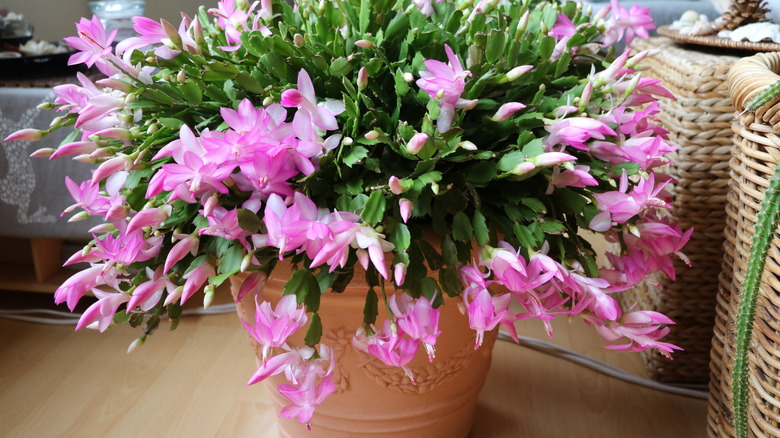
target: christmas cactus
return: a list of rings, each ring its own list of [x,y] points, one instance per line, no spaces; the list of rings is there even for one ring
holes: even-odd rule
[[[93,241],[66,262],[86,266],[57,289],[54,299],[72,309],[88,291],[98,298],[81,317],[78,328],[128,323],[143,330],[137,346],[165,320],[175,325],[184,303],[198,298],[208,305],[223,282],[240,273],[248,275],[240,294],[256,291],[281,259],[295,268],[276,307],[258,302],[256,323],[245,326],[262,347],[263,360],[251,383],[284,371],[291,381],[278,389],[293,403],[281,415],[309,422],[315,406],[331,393],[332,348],[321,341],[322,324],[317,312],[322,294],[339,294],[362,264],[368,284],[362,327],[356,327],[353,346],[391,365],[404,367],[421,346],[434,361],[440,305],[460,305],[473,330],[476,349],[486,333],[499,327],[516,337],[515,322],[534,317],[547,325],[557,315],[579,315],[618,350],[638,351],[653,348],[667,355],[679,347],[661,341],[672,320],[654,311],[622,309],[613,296],[659,272],[674,277],[672,261],[691,235],[667,218],[669,177],[656,171],[674,149],[657,120],[657,96],[671,96],[658,80],[642,77],[642,60],[653,53],[616,53],[613,44],[646,36],[653,25],[646,8],[624,8],[616,1],[595,14],[580,3],[494,0],[297,0],[293,2],[224,0],[174,24],[136,16],[136,36],[115,44],[96,18],[77,23],[78,36],[66,39],[78,52],[70,59],[102,72],[102,80],[79,74],[80,85],[60,85],[49,108],[62,112],[47,131],[21,130],[6,140],[37,140],[56,129],[74,126],[74,133],[57,147],[37,150],[34,157],[69,157],[96,165],[90,180],[65,182],[75,201],[72,220],[98,215],[105,223],[92,229]],[[611,245],[607,265],[600,266],[585,233],[602,234]],[[306,330],[306,348],[290,348],[285,339],[297,330]],[[389,317],[384,327],[374,324],[380,311]]]

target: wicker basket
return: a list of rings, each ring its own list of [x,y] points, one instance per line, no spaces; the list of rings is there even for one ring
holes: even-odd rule
[[[733,437],[733,406],[731,402],[731,376],[734,360],[734,318],[749,256],[756,219],[768,182],[780,157],[780,104],[776,103],[753,113],[742,113],[747,102],[761,90],[780,79],[780,54],[756,54],[738,61],[732,68],[728,80],[733,103],[737,111],[737,119],[733,126],[736,135],[731,167],[730,191],[728,196],[723,268],[718,296],[711,356],[710,400],[708,410],[708,437]],[[759,291],[755,321],[749,354],[749,426],[756,437],[780,437],[780,238],[775,234],[768,256]]]
[[[665,339],[685,349],[671,361],[652,351],[642,352],[648,374],[658,381],[681,383],[706,383],[709,377],[708,369],[717,286],[723,255],[723,231],[725,224],[725,208],[729,177],[728,166],[733,133],[730,126],[734,111],[729,99],[726,79],[729,69],[738,58],[708,54],[682,48],[662,36],[647,40],[636,40],[632,47],[635,51],[660,48],[662,53],[642,61],[651,68],[642,75],[663,79],[663,83],[678,99],[660,98],[662,108],[659,118],[669,132],[670,142],[680,147],[670,158],[675,165],[667,170],[677,182],[671,189],[673,199],[671,217],[685,229],[693,227],[694,233],[683,251],[692,261],[692,269],[679,259],[674,264],[679,277],[673,282],[666,278],[658,278],[661,288],[648,282],[620,296],[625,307],[637,303],[643,308],[658,311],[668,315],[677,323]]]

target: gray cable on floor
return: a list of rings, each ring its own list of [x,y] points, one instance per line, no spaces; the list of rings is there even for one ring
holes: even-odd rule
[[[550,355],[561,358],[592,370],[623,381],[652,389],[683,396],[701,399],[707,399],[708,395],[707,391],[663,383],[643,378],[612,365],[538,339],[519,336],[519,345]],[[514,341],[507,333],[499,332],[499,339],[515,343]]]

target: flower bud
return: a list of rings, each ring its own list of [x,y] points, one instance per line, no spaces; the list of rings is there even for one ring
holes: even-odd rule
[[[304,36],[298,33],[296,33],[293,38],[293,43],[294,41],[295,46],[300,48],[304,46],[305,44],[305,40]]]
[[[361,68],[358,73],[357,81],[358,91],[362,91],[363,90],[367,87],[368,81],[368,75],[366,67],[361,67]]]
[[[461,142],[457,145],[458,147],[468,151],[474,151],[478,150],[477,146],[472,142],[467,140]]]
[[[410,199],[402,198],[399,202],[399,206],[401,217],[405,224],[411,216],[412,212],[414,208],[414,204]]]
[[[184,71],[182,70],[178,72],[176,78],[178,83],[183,85],[186,81],[186,75]]]
[[[390,189],[393,194],[398,195],[399,195],[404,192],[404,189],[401,180],[395,176],[391,176],[389,179],[389,183],[388,184]]]
[[[527,161],[537,166],[548,167],[562,164],[563,163],[571,161],[575,161],[578,159],[571,155],[565,153],[559,152],[547,152],[533,157],[529,157]]]
[[[37,106],[36,108],[40,110],[52,110],[56,108],[56,106],[54,103],[50,102],[43,102],[38,105]]]
[[[31,154],[30,155],[31,158],[44,157],[50,157],[54,154],[55,150],[54,148],[42,148],[35,151]]]
[[[372,130],[367,133],[363,136],[368,140],[374,140],[378,139],[380,134],[376,130]]]
[[[515,80],[527,72],[533,69],[533,65],[522,65],[524,66],[519,66],[512,69],[506,73],[506,79],[510,82]]]
[[[356,46],[365,49],[372,49],[376,47],[371,41],[366,40],[362,39],[364,40],[359,40],[354,43]]]
[[[35,141],[39,140],[48,134],[48,132],[29,128],[16,131],[4,139],[4,141]]]
[[[83,211],[77,213],[70,218],[68,220],[69,224],[71,222],[77,222],[89,218],[90,216],[87,212]]]
[[[406,146],[406,151],[411,154],[414,155],[418,154],[428,140],[428,135],[424,133],[417,133],[409,141]]]
[[[208,308],[213,302],[215,295],[215,287],[213,284],[209,284],[205,286],[204,291],[204,297],[203,306],[204,308]]]
[[[434,195],[438,195],[439,193],[440,188],[438,183],[434,181],[429,185],[431,185],[431,189],[434,194]]]
[[[127,354],[129,354],[136,350],[139,347],[143,345],[146,339],[147,335],[142,335],[133,341],[129,346],[127,350]]]
[[[263,100],[262,104],[265,108],[266,107],[273,103],[274,101],[273,97],[269,96],[268,96]]]
[[[515,36],[515,39],[518,40],[522,37],[522,34],[526,31],[529,21],[530,14],[530,10],[526,9],[525,13],[521,17],[518,24]]]
[[[353,144],[354,140],[350,137],[344,137],[342,141],[342,144],[345,146],[349,146]]]
[[[413,81],[414,81],[414,77],[411,73],[407,72],[406,72],[402,75],[405,82],[409,83]]]
[[[532,171],[536,168],[536,165],[528,161],[520,163],[513,168],[509,173],[516,175],[523,175],[528,173]]]
[[[593,83],[589,80],[584,88],[578,105],[579,110],[582,111],[587,107],[590,102],[592,96],[593,90]]]
[[[641,72],[635,75],[631,80],[626,88],[625,93],[624,91],[623,97],[626,98],[633,94],[636,90],[641,79]]]
[[[394,271],[393,275],[397,286],[401,286],[404,282],[407,269],[407,266],[403,263],[397,263],[394,267]]]
[[[526,107],[524,104],[517,102],[510,102],[502,105],[497,111],[490,119],[496,122],[502,122],[507,120],[516,112]]]
[[[175,27],[171,25],[167,20],[161,19],[160,21],[163,32],[166,34],[167,38],[163,38],[162,41],[167,47],[174,49],[181,49],[182,45],[182,40],[180,35]]]

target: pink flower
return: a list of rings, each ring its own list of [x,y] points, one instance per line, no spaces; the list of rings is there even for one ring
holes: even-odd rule
[[[603,140],[605,135],[617,135],[614,131],[603,122],[587,117],[574,117],[557,121],[551,126],[545,128],[551,133],[544,140],[544,144],[549,147],[557,145],[564,144],[582,150],[589,150],[585,143],[592,138]]]
[[[435,60],[429,60],[423,61],[427,71],[420,71],[421,78],[415,83],[431,97],[430,98],[438,100],[440,104],[440,113],[437,122],[437,129],[443,133],[449,130],[453,121],[455,108],[470,108],[476,104],[476,100],[465,100],[460,97],[465,88],[465,78],[472,75],[469,71],[464,70],[458,58],[449,46],[445,44],[445,51],[450,64]]]
[[[428,353],[429,359],[432,362],[435,356],[435,346],[436,340],[441,332],[438,328],[439,318],[439,310],[433,308],[431,302],[423,296],[415,300],[407,294],[393,294],[388,300],[388,305],[396,319],[399,328],[411,338],[420,341],[424,344],[425,348]]]
[[[210,263],[204,263],[184,274],[183,278],[186,280],[184,286],[181,297],[180,303],[183,304],[198,290],[203,287],[207,280],[215,275],[215,269]]]
[[[77,323],[76,330],[79,330],[96,321],[97,321],[97,327],[100,332],[104,332],[113,322],[117,310],[120,305],[129,301],[130,296],[126,294],[117,292],[116,293],[106,292],[99,289],[92,289],[98,300],[86,309]]]
[[[280,415],[286,418],[298,418],[300,422],[305,423],[309,422],[317,405],[322,403],[329,395],[335,391],[335,386],[332,381],[332,375],[335,364],[335,360],[332,348],[320,343],[319,350],[309,347],[302,348],[297,350],[286,348],[287,352],[274,356],[263,362],[247,384],[251,385],[273,375],[284,373],[291,385],[278,385],[278,392],[293,403],[283,408]]]
[[[372,326],[372,334],[367,334],[365,327],[359,328],[352,341],[352,346],[357,349],[372,355],[381,361],[386,365],[400,367],[415,385],[416,383],[413,373],[406,365],[412,361],[416,355],[418,344],[416,340],[403,336],[393,325],[390,320],[385,320],[382,332],[377,332],[376,328]]]
[[[462,297],[465,306],[471,328],[476,331],[475,350],[481,346],[484,340],[484,332],[493,330],[505,319],[508,313],[508,307],[511,296],[510,294],[503,294],[496,296],[492,296],[488,290],[483,288],[465,288]]]
[[[392,250],[395,246],[384,239],[384,235],[379,233],[371,227],[367,225],[362,225],[356,230],[355,239],[351,246],[367,250],[371,261],[376,270],[383,278],[388,279],[389,277],[386,266],[384,253]],[[364,263],[364,268],[369,268]]]
[[[78,33],[78,37],[67,37],[63,39],[72,47],[79,51],[69,57],[68,65],[83,63],[90,67],[96,64],[101,71],[108,76],[110,76],[117,72],[117,68],[110,64],[109,59],[121,63],[119,59],[112,54],[112,48],[111,44],[118,30],[113,30],[107,36],[105,29],[97,16],[93,16],[91,21],[83,17],[76,25]]]
[[[624,315],[617,321],[604,321],[594,316],[586,314],[582,315],[584,320],[594,327],[597,332],[608,341],[613,342],[623,338],[628,340],[626,344],[607,345],[606,349],[630,351],[635,352],[654,348],[669,358],[674,351],[683,349],[673,344],[658,341],[669,332],[669,328],[661,325],[675,324],[672,320],[662,314],[652,311],[634,311]]]
[[[147,312],[156,305],[157,305],[161,298],[164,290],[172,294],[176,286],[163,274],[163,270],[159,269],[152,271],[147,266],[146,271],[146,275],[149,280],[139,285],[134,289],[127,305],[127,313],[130,313],[134,308],[139,307],[141,311]]]
[[[248,251],[250,246],[246,239],[250,236],[250,233],[241,228],[238,222],[238,209],[233,209],[229,211],[222,206],[216,206],[208,215],[204,211],[200,211],[208,218],[209,226],[201,229],[198,232],[199,235],[210,235],[233,241],[239,241]]]
[[[147,227],[152,227],[153,230],[156,229],[166,221],[168,220],[170,207],[166,208],[150,208],[144,209],[134,215],[129,222],[127,226],[126,233],[131,233],[139,229]]]
[[[419,11],[429,17],[433,14],[434,10],[431,0],[413,0],[413,4],[419,9]],[[437,4],[443,0],[436,0]]]
[[[558,187],[578,187],[597,186],[598,182],[589,172],[591,167],[582,165],[576,165],[573,169],[560,171],[558,167],[553,170],[553,175],[550,181],[551,186]]]
[[[292,405],[286,406],[279,413],[280,417],[292,419],[297,418],[300,423],[309,423],[315,411],[316,405],[320,404],[331,394],[335,391],[335,386],[330,375],[323,377],[316,383],[316,374],[310,373],[306,375],[302,384],[298,387],[291,385],[278,385],[278,392],[292,403]]]
[[[302,69],[299,73],[298,77],[297,88],[284,91],[281,97],[281,104],[286,107],[295,107],[300,109],[309,113],[314,124],[324,130],[334,130],[338,129],[338,124],[335,116],[344,111],[344,106],[343,102],[335,101],[327,101],[318,105],[316,101],[315,91],[310,77],[306,70]]]
[[[628,194],[628,179],[624,170],[619,187],[619,191],[613,191],[593,194],[601,212],[594,217],[589,225],[592,230],[602,232],[608,230],[613,222],[624,223],[650,206],[669,208],[668,204],[657,196],[668,182],[668,180],[656,186],[653,174],[646,178],[641,178]]]
[[[494,121],[498,122],[502,122],[507,120],[516,112],[526,107],[524,104],[517,102],[510,102],[502,105],[497,111],[491,118]]]
[[[627,10],[621,6],[618,0],[611,0],[611,8],[612,16],[608,19],[606,24],[607,32],[602,43],[603,47],[610,46],[625,36],[626,46],[630,45],[634,37],[638,36],[645,39],[649,37],[648,31],[655,28],[652,17],[649,12],[650,7],[641,7],[635,4]]]
[[[174,265],[185,257],[188,253],[195,257],[200,241],[196,236],[186,235],[169,250],[163,269],[164,272],[168,272]]]
[[[100,265],[94,265],[89,268],[80,271],[69,278],[58,287],[54,294],[54,298],[55,304],[60,304],[67,301],[67,305],[71,312],[74,310],[77,303],[87,292],[93,289],[98,285],[102,283],[103,277],[102,275],[104,266]]]
[[[552,60],[558,60],[566,48],[569,41],[576,32],[576,28],[570,19],[564,14],[558,14],[556,21],[552,28],[547,35],[555,37],[556,43],[555,47],[551,56]]]
[[[275,309],[271,311],[271,305],[266,301],[256,305],[255,323],[252,327],[247,322],[242,322],[246,329],[262,347],[263,360],[267,359],[272,348],[285,345],[287,338],[293,334],[308,321],[304,307],[297,307],[296,295],[286,295],[278,302]]]

